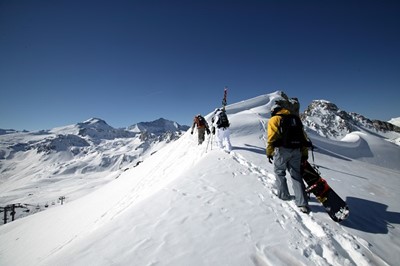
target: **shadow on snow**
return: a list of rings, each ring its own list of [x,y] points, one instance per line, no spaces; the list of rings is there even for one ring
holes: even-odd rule
[[[370,233],[379,234],[387,234],[390,228],[394,228],[394,224],[400,224],[400,213],[397,212],[387,211],[388,206],[384,204],[368,200],[352,197],[347,197],[346,201],[348,205],[350,210],[350,214],[349,218],[341,223],[341,225],[361,231]]]
[[[233,146],[232,149],[235,150],[244,150],[260,154],[266,155],[266,150],[267,149],[256,146],[247,144],[244,145],[247,147],[243,147]]]

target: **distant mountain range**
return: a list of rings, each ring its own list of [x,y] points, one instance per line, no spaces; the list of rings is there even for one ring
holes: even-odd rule
[[[126,129],[117,129],[110,126],[103,120],[98,118],[92,118],[82,122],[72,125],[34,132],[9,130],[0,129],[0,135],[8,135],[5,139],[8,146],[0,145],[0,159],[5,159],[5,155],[9,156],[16,152],[22,151],[35,150],[39,153],[43,152],[60,151],[69,151],[75,154],[79,153],[79,149],[93,145],[98,145],[106,140],[127,139],[139,138],[145,142],[164,141],[168,142],[177,139],[185,131],[190,127],[181,125],[175,122],[161,118],[151,122],[143,122],[130,126]],[[14,139],[17,143],[12,143]]]
[[[49,130],[43,130],[32,132],[25,131],[19,132],[9,129],[0,131],[0,168],[1,182],[8,182],[22,184],[17,197],[9,196],[14,194],[4,183],[0,188],[0,206],[5,203],[15,201],[37,205],[31,212],[39,211],[46,206],[58,200],[40,192],[56,189],[62,195],[68,194],[69,200],[82,196],[88,188],[92,190],[113,179],[117,178],[123,172],[137,165],[169,143],[178,139],[189,127],[161,118],[151,122],[142,122],[123,129],[116,129],[107,124],[104,120],[97,118],[92,118],[86,121],[71,125],[56,128]],[[20,217],[28,214],[22,212],[16,215]]]

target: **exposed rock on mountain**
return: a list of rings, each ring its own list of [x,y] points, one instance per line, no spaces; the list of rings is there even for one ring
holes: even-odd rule
[[[349,133],[356,131],[370,131],[373,133],[384,134],[392,131],[400,133],[400,128],[388,122],[376,120],[371,120],[359,114],[352,112],[348,112],[341,110],[333,103],[323,100],[314,100],[301,115],[304,125],[308,128],[316,132],[322,136],[335,139],[341,139]]]

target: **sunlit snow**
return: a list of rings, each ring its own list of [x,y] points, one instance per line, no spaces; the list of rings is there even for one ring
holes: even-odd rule
[[[158,149],[135,167],[131,164],[116,170],[105,167],[94,168],[99,162],[91,164],[79,158],[71,162],[77,167],[64,174],[68,177],[52,182],[35,175],[40,182],[32,182],[37,186],[43,185],[42,191],[30,186],[31,182],[25,178],[33,172],[42,173],[37,167],[39,155],[15,155],[15,159],[23,162],[24,168],[18,176],[9,177],[0,183],[0,197],[4,203],[8,197],[27,201],[29,191],[34,191],[33,196],[38,201],[57,199],[61,192],[71,199],[37,213],[0,226],[0,265],[239,265],[397,265],[400,260],[400,147],[378,135],[355,131],[340,141],[327,139],[310,132],[309,135],[316,147],[313,160],[311,154],[309,161],[316,164],[327,182],[349,205],[350,215],[347,220],[339,224],[331,220],[321,205],[311,195],[309,215],[300,213],[293,202],[282,201],[275,196],[275,178],[272,165],[268,163],[265,153],[265,128],[273,100],[279,95],[272,93],[226,106],[231,125],[231,140],[234,150],[229,154],[219,150],[209,135],[201,146],[197,145],[197,136],[186,132],[181,138]],[[129,148],[121,145],[118,150],[99,150],[98,155],[109,152],[130,153]],[[85,173],[78,169],[83,165],[91,168]],[[57,156],[51,163],[43,164],[49,166],[57,164]],[[97,180],[86,184],[85,180]],[[94,155],[93,160],[102,158]]]

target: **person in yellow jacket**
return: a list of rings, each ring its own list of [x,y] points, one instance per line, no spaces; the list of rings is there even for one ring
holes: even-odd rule
[[[307,213],[309,212],[308,202],[308,198],[305,190],[305,186],[301,174],[301,164],[302,160],[307,160],[308,156],[308,150],[306,145],[299,148],[288,147],[284,147],[281,140],[283,135],[279,128],[282,117],[291,113],[288,110],[283,108],[278,105],[274,105],[271,109],[271,117],[268,123],[267,130],[268,135],[267,140],[267,147],[266,151],[269,162],[274,164],[274,170],[277,180],[277,196],[283,200],[290,200],[290,196],[287,184],[286,175],[286,170],[289,170],[292,180],[292,186],[294,191],[296,204],[302,212]],[[304,131],[302,130],[306,143],[307,139]]]

